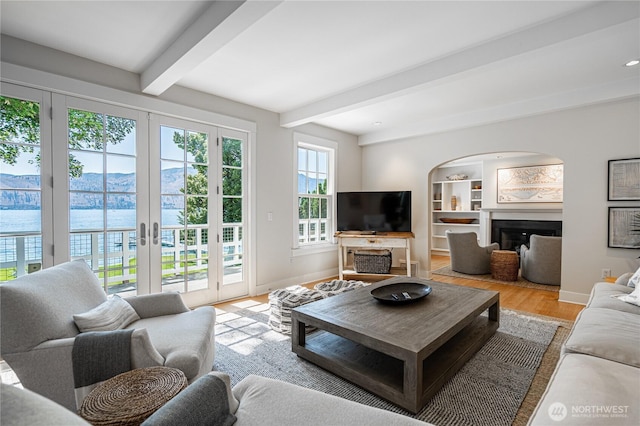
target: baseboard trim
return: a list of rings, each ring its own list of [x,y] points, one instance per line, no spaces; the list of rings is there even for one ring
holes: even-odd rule
[[[269,283],[256,286],[256,291],[257,295],[265,294],[275,290],[295,285],[301,285],[316,281],[326,280],[328,281],[336,277],[337,273],[336,269],[332,268],[329,269],[312,273],[289,278]]]
[[[579,293],[571,292],[563,290],[559,290],[559,301],[562,302],[577,304],[586,305],[589,299],[590,295],[588,294]]]

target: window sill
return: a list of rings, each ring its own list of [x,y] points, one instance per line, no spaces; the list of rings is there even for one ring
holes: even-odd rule
[[[322,244],[310,246],[304,246],[293,249],[291,249],[291,257],[296,257],[323,253],[330,252],[337,252],[337,244],[329,243],[325,243],[327,244]]]

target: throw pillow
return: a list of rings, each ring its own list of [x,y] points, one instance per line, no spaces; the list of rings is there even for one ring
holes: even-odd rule
[[[611,297],[613,297],[625,302],[638,306],[640,306],[640,285],[636,286],[633,292],[629,294],[615,295]]]
[[[640,285],[640,268],[638,268],[638,270],[632,275],[627,284],[629,287],[633,287],[637,289]]]
[[[76,325],[81,332],[98,331],[110,331],[122,329],[133,322],[140,319],[138,315],[131,305],[117,295],[115,295],[107,301],[87,312],[80,314],[73,315],[74,320]]]
[[[237,402],[231,393],[230,385],[219,376],[208,374],[199,378],[159,409],[143,422],[141,426],[157,426],[170,425],[193,426],[211,425],[220,426],[232,426],[237,419],[233,412],[229,402],[234,399],[237,410]]]

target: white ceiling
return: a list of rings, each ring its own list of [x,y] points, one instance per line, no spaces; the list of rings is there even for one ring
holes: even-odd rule
[[[140,74],[141,90],[156,96],[175,84],[280,113],[281,126],[289,127],[312,122],[358,135],[361,145],[380,142],[640,95],[640,66],[624,67],[628,60],[640,58],[640,2],[560,1],[229,1],[218,2],[162,1],[0,1],[1,33]]]

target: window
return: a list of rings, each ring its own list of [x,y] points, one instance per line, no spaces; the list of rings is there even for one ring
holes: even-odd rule
[[[304,135],[295,134],[296,140],[297,173],[296,177],[298,221],[297,226],[297,246],[304,246],[325,244],[331,241],[334,228],[333,220],[334,198],[334,169],[335,143]]]

